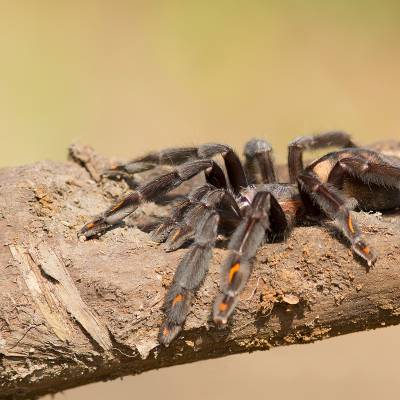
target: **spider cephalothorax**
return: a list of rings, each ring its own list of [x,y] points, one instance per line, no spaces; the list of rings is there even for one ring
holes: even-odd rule
[[[307,220],[320,221],[326,218],[334,220],[354,252],[371,267],[377,258],[364,239],[350,212],[354,208],[380,211],[400,207],[400,160],[369,150],[356,147],[345,132],[329,132],[320,135],[301,137],[290,143],[288,162],[290,183],[278,183],[271,155],[271,146],[263,140],[254,139],[246,144],[244,167],[237,155],[229,146],[221,144],[207,144],[196,147],[169,149],[147,155],[113,169],[112,174],[132,174],[162,165],[173,165],[172,170],[142,185],[98,217],[84,226],[78,234],[84,238],[89,238],[103,233],[126,217],[145,201],[151,201],[175,188],[185,181],[200,173],[205,173],[205,181],[203,185],[194,189],[174,207],[171,217],[162,223],[152,233],[153,240],[166,243],[166,249],[170,251],[178,248],[188,241],[192,241],[190,248],[179,264],[165,300],[165,319],[160,330],[160,342],[167,346],[179,334],[189,311],[192,299],[206,275],[218,233],[222,232],[230,238],[228,255],[222,267],[221,292],[214,302],[213,316],[215,323],[222,325],[226,324],[250,275],[252,259],[263,242],[287,237],[293,227]],[[302,157],[305,150],[323,148],[335,145],[343,149],[325,155],[304,168]],[[223,157],[226,173],[213,158],[218,155]]]

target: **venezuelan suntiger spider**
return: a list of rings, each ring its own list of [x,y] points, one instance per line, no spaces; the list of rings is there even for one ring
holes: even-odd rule
[[[100,235],[132,213],[142,202],[150,201],[170,191],[197,174],[205,172],[205,183],[191,191],[185,199],[176,205],[170,218],[151,233],[152,239],[159,242],[166,241],[166,251],[175,250],[191,239],[192,244],[178,266],[165,300],[165,319],[160,330],[160,342],[168,346],[181,330],[190,308],[191,301],[206,275],[218,232],[230,236],[229,253],[222,267],[221,292],[216,299],[213,310],[213,320],[220,325],[226,324],[249,277],[252,259],[263,242],[287,237],[293,227],[302,223],[312,217],[313,221],[328,219],[334,220],[354,252],[371,267],[377,258],[364,239],[350,212],[353,208],[380,211],[400,207],[400,160],[366,149],[356,147],[345,132],[329,132],[320,135],[300,137],[289,144],[288,161],[290,183],[277,182],[270,146],[265,140],[253,139],[247,143],[244,150],[245,162],[244,166],[231,147],[221,144],[205,144],[198,147],[173,148],[149,154],[114,168],[109,174],[132,174],[163,165],[173,165],[172,170],[140,186],[119,202],[85,225],[79,232],[79,236],[86,238]],[[336,145],[340,150],[325,155],[303,168],[303,152]],[[224,161],[226,174],[212,157],[221,155]]]

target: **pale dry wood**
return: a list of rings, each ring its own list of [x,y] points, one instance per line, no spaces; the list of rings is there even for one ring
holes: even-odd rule
[[[81,243],[76,239],[76,232],[89,217],[105,209],[117,197],[128,189],[126,183],[100,179],[100,173],[110,162],[87,148],[76,146],[72,148],[73,162],[61,163],[47,161],[31,165],[0,170],[0,385],[0,399],[25,398],[58,391],[88,383],[166,366],[295,343],[306,343],[346,333],[400,323],[400,219],[397,212],[387,215],[357,213],[357,218],[370,243],[380,256],[376,266],[368,273],[363,265],[354,259],[346,244],[338,240],[332,227],[324,228],[316,226],[297,228],[287,242],[264,245],[257,255],[253,275],[228,328],[224,330],[215,329],[210,319],[211,302],[218,289],[220,263],[225,253],[223,240],[215,252],[209,275],[198,295],[181,337],[169,349],[161,348],[157,341],[158,328],[162,319],[161,305],[175,267],[186,249],[166,254],[160,245],[151,242],[145,230],[160,217],[168,214],[169,206],[146,204],[122,226],[110,231],[100,239]],[[400,142],[375,145],[388,153],[400,155]],[[174,195],[187,191],[190,182]],[[147,179],[145,173],[136,180]]]

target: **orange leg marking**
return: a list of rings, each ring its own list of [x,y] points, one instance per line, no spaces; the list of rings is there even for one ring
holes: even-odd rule
[[[348,222],[348,226],[352,234],[353,233],[354,235],[355,231],[352,220],[351,216],[349,214]]]
[[[124,201],[122,201],[120,202],[114,206],[111,210],[111,212],[114,212],[115,211],[123,205]]]
[[[183,296],[180,294],[178,294],[174,299],[172,303],[172,307],[173,306],[179,302],[181,302],[183,300]]]
[[[233,279],[235,274],[240,270],[240,263],[235,263],[237,264],[234,264],[231,268],[229,272],[229,283],[231,283]]]
[[[370,251],[369,247],[366,247],[362,249],[363,253],[367,255],[371,252]]]
[[[171,239],[171,241],[175,241],[179,236],[181,232],[181,230],[179,227],[174,234]]]
[[[170,332],[169,329],[168,329],[165,327],[162,332],[163,337],[164,336],[168,336]]]

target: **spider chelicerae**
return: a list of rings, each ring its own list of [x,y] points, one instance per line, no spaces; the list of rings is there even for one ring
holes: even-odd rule
[[[149,154],[113,168],[107,175],[126,174],[130,175],[163,165],[173,165],[172,170],[138,187],[123,199],[87,224],[79,231],[79,237],[88,238],[102,234],[136,210],[141,203],[153,200],[177,187],[197,174],[204,173],[205,183],[195,188],[182,200],[175,205],[171,217],[159,225],[151,234],[153,241],[166,242],[166,250],[175,250],[188,241],[193,242],[178,266],[164,303],[165,318],[160,330],[159,341],[167,347],[181,330],[190,309],[191,301],[206,275],[218,233],[230,236],[227,256],[222,266],[220,292],[215,301],[213,309],[213,318],[216,324],[225,326],[251,273],[251,262],[258,249],[265,241],[282,240],[289,235],[293,227],[308,221],[321,222],[325,219],[333,220],[342,234],[348,241],[354,253],[370,267],[375,263],[376,257],[364,238],[350,212],[354,209],[373,211],[381,211],[400,207],[400,159],[355,146],[349,135],[343,132],[328,132],[319,135],[299,137],[289,144],[288,163],[290,182],[286,183],[277,182],[271,147],[265,140],[253,139],[246,144],[244,152],[245,160],[244,165],[230,146],[222,144],[205,144],[198,147],[172,148]],[[304,167],[303,151],[334,146],[342,149],[327,154]],[[225,172],[215,160],[214,156],[222,156],[225,167]]]

